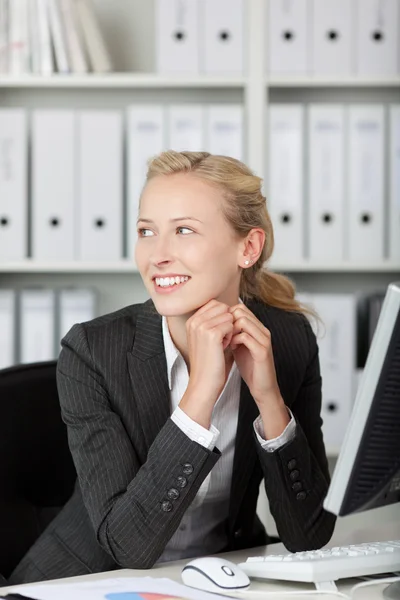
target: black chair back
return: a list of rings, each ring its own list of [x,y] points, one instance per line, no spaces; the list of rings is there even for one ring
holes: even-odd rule
[[[76,478],[76,473],[68,446],[66,428],[61,418],[56,382],[56,361],[20,365],[0,370],[0,573],[7,578],[30,547],[71,496]]]

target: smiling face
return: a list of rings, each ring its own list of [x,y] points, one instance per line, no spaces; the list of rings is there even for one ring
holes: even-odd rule
[[[192,313],[211,299],[216,299],[231,305],[238,302],[240,275],[239,263],[243,241],[238,238],[222,213],[223,194],[221,189],[189,173],[178,173],[171,175],[160,175],[150,180],[143,191],[137,225],[138,237],[135,252],[136,263],[145,285],[159,313],[166,316],[186,315]],[[171,286],[172,277],[185,278],[184,282]],[[169,285],[161,288],[160,283]],[[157,281],[153,279],[157,274]]]

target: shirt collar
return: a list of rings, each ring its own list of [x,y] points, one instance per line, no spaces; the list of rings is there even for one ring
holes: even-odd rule
[[[172,371],[175,364],[178,358],[182,357],[180,352],[179,352],[172,339],[169,330],[166,317],[162,315],[162,331],[164,347],[166,356],[167,368],[168,381],[169,389],[172,390]],[[242,299],[239,297],[239,303],[243,303]]]

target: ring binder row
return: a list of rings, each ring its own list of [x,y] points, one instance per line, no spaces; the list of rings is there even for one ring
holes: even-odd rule
[[[243,108],[239,105],[133,105],[128,108],[125,121],[121,111],[34,110],[30,115],[23,109],[0,109],[0,263],[28,258],[53,262],[82,260],[93,261],[111,261],[127,257],[132,260],[137,239],[136,224],[139,197],[144,183],[148,159],[166,149],[205,150],[244,159],[243,136]],[[400,105],[327,105],[271,104],[267,120],[269,147],[265,185],[267,200],[275,231],[275,254],[281,263],[295,263],[303,259],[319,262],[380,263],[387,259],[400,263]],[[31,165],[31,187],[27,185],[28,164]]]
[[[375,330],[385,294],[384,290],[370,293],[348,294],[311,293],[299,292],[297,297],[300,302],[315,309],[322,321],[322,325],[310,317],[310,323],[317,337],[322,384],[322,398],[321,415],[323,422],[322,428],[325,444],[330,450],[338,450],[341,445],[348,421],[351,415],[359,381],[365,363]]]
[[[30,113],[23,109],[0,109],[0,262],[23,260],[27,257],[53,262],[70,261],[112,261],[127,257],[133,261],[139,196],[144,183],[148,159],[166,149],[208,150],[212,153],[230,155],[244,160],[243,139],[243,107],[235,104],[210,105],[176,105],[131,105],[125,114],[118,110],[86,110],[58,109],[34,110]],[[31,171],[29,190],[27,175]]]
[[[354,75],[358,76],[398,74],[400,70],[399,59],[399,0],[316,0],[265,0],[267,16],[266,31],[267,70],[273,75]],[[247,72],[245,0],[156,0],[156,52],[158,72],[166,73],[209,74],[220,73],[236,75]]]
[[[307,106],[296,104],[270,105],[268,120],[269,154],[266,185],[268,205],[274,226],[275,238],[275,254],[281,262],[295,263],[302,259],[308,259],[312,262],[382,264],[386,258],[400,265],[400,105],[385,106],[376,104],[350,105],[311,104]]]
[[[103,73],[111,71],[113,67],[104,39],[92,0],[0,0],[0,74],[22,75],[28,73],[47,76],[57,73],[66,74],[94,72]]]
[[[2,333],[0,337],[0,369],[17,364],[44,361],[56,359],[61,348],[60,343],[61,339],[75,323],[91,320],[98,314],[98,291],[93,288],[53,288],[34,287],[17,289],[0,289],[0,329]]]

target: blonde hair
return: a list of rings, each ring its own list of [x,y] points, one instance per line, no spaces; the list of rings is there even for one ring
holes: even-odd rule
[[[250,267],[242,270],[239,294],[242,299],[258,299],[271,306],[294,312],[300,312],[316,316],[313,310],[297,301],[295,297],[296,288],[293,282],[286,276],[272,272],[265,268],[265,264],[272,255],[274,244],[273,226],[267,209],[266,200],[261,191],[262,180],[258,177],[242,162],[234,158],[211,154],[207,152],[175,151],[170,150],[161,153],[149,161],[146,183],[157,176],[181,173],[192,173],[209,183],[218,185],[224,193],[223,213],[229,224],[240,238],[245,238],[252,228],[261,228],[265,233],[265,242],[258,260]]]

